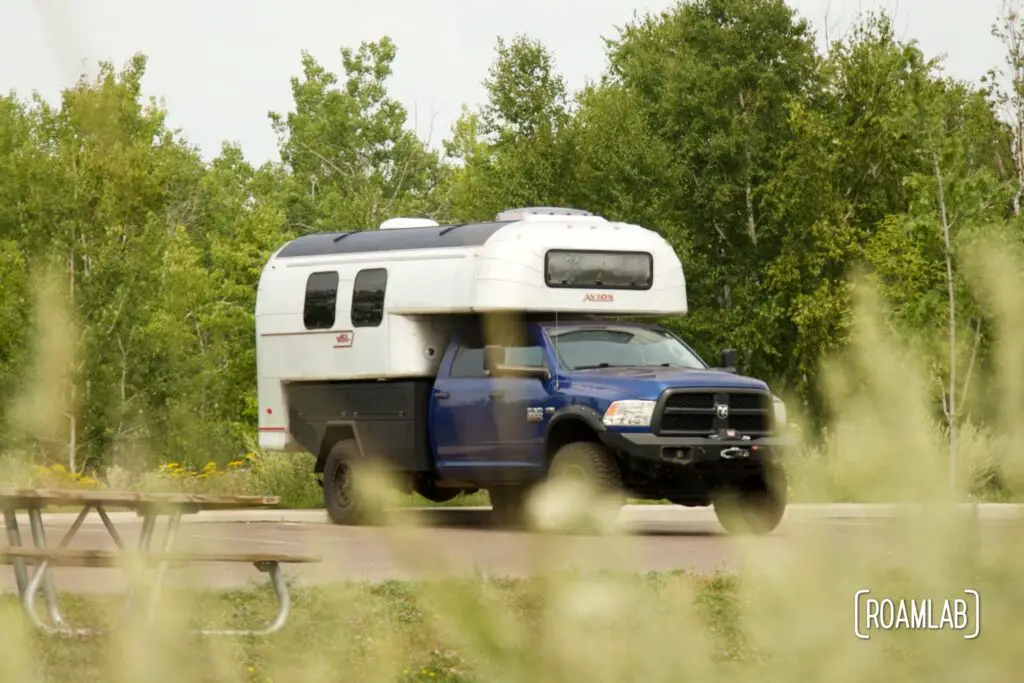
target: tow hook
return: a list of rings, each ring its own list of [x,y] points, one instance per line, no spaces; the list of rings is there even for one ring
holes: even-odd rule
[[[721,450],[720,454],[723,459],[735,459],[748,457],[750,453],[749,450],[737,447],[732,447]]]

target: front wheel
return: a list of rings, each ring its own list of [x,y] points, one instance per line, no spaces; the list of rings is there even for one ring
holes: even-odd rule
[[[548,481],[553,485],[543,507],[544,526],[563,531],[595,532],[602,533],[614,529],[619,514],[626,501],[620,467],[614,453],[599,442],[581,441],[563,445],[552,458]]]
[[[784,486],[776,486],[761,479],[757,484],[726,492],[715,497],[714,508],[718,521],[729,534],[747,534],[764,535],[772,532],[780,523],[784,515],[787,502]]]

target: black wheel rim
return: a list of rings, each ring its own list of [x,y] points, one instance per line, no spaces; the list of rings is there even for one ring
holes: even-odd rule
[[[350,501],[350,496],[351,480],[348,463],[339,463],[335,469],[331,481],[331,487],[335,500],[339,506],[345,507],[349,505]]]

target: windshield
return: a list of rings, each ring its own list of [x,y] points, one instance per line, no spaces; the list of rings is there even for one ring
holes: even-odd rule
[[[604,325],[600,326],[548,328],[547,332],[557,353],[560,362],[567,370],[582,370],[606,367],[665,367],[703,369],[707,367],[690,349],[666,331],[642,327]]]

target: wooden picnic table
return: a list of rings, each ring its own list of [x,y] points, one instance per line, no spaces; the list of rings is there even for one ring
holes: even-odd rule
[[[153,617],[158,593],[168,566],[180,562],[202,561],[249,562],[262,572],[269,574],[279,601],[278,617],[263,631],[202,631],[207,634],[234,635],[269,634],[282,628],[288,615],[290,601],[280,568],[281,562],[316,562],[319,558],[295,555],[174,553],[173,548],[182,516],[202,511],[262,507],[280,504],[279,497],[174,493],[145,493],[126,491],[0,487],[0,508],[3,514],[8,546],[0,551],[0,561],[12,565],[23,606],[35,626],[46,632],[75,635],[93,634],[93,630],[71,628],[59,610],[56,591],[50,571],[51,566],[102,567],[121,567],[134,556],[158,567],[152,587],[149,615]],[[75,550],[67,548],[92,510],[96,511],[119,551]],[[48,546],[41,511],[48,507],[77,507],[82,509],[55,549]],[[143,519],[136,551],[130,551],[107,512],[107,508],[129,508]],[[17,517],[19,511],[27,511],[34,548],[23,544]],[[151,549],[157,521],[162,514],[168,518],[163,542],[155,553]],[[50,624],[43,622],[36,610],[36,596],[42,587]],[[134,589],[133,583],[126,600],[125,609],[131,605]],[[30,562],[38,565],[30,577],[26,566]]]

